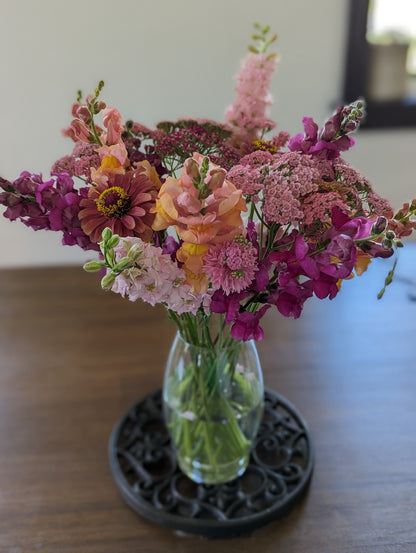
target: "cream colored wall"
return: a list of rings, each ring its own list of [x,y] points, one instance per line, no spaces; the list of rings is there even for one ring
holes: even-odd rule
[[[226,105],[233,100],[235,83],[232,79],[245,52],[253,21],[270,24],[279,36],[277,44],[281,58],[273,82],[274,105],[272,115],[282,131],[300,132],[302,116],[310,115],[320,122],[330,113],[341,92],[346,26],[347,0],[316,0],[312,3],[301,0],[209,0],[152,0],[100,0],[0,0],[0,66],[2,77],[0,92],[1,120],[0,145],[0,175],[13,180],[23,169],[47,174],[53,161],[71,150],[70,140],[60,137],[60,129],[70,121],[70,107],[80,87],[85,93],[91,92],[101,78],[106,82],[102,99],[120,110],[123,116],[151,125],[162,119],[193,115],[221,120]],[[377,183],[380,191],[395,200],[411,196],[415,185],[416,147],[415,131],[387,133],[361,133],[357,150],[350,155]],[[12,223],[0,217],[1,250],[0,267],[46,264],[80,263],[91,256],[75,248],[61,246],[58,234],[32,231],[20,223]]]

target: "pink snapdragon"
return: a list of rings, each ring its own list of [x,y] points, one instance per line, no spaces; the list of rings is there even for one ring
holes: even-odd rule
[[[252,141],[260,137],[265,130],[273,129],[276,125],[269,117],[269,107],[273,102],[269,89],[277,58],[275,54],[267,55],[264,53],[257,53],[249,55],[243,63],[236,77],[237,85],[236,89],[237,95],[236,100],[226,109],[225,116],[225,121],[236,133],[241,135],[246,141]]]
[[[112,107],[109,107],[104,109],[102,113],[103,117],[103,124],[107,131],[102,138],[105,143],[109,146],[121,142],[121,134],[124,130],[122,123],[122,118],[118,110]]]

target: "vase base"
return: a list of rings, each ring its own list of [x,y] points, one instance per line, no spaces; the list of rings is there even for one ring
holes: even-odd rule
[[[307,489],[313,470],[313,450],[310,434],[302,417],[286,399],[271,390],[265,390],[265,403],[263,419],[253,447],[247,468],[242,476],[223,484],[197,484],[184,475],[178,467],[173,446],[163,420],[161,390],[147,396],[137,403],[119,420],[112,433],[109,444],[109,458],[113,477],[126,503],[145,518],[172,529],[211,538],[226,538],[249,534],[273,520],[285,515]]]
[[[228,482],[242,475],[245,471],[247,467],[249,454],[233,462],[231,462],[226,465],[220,465],[214,473],[209,466],[200,465],[198,468],[193,460],[188,462],[186,458],[178,460],[179,469],[187,476],[196,483],[215,485]]]

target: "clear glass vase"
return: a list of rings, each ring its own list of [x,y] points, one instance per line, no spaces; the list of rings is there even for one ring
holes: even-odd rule
[[[231,340],[223,347],[200,347],[186,342],[178,332],[173,343],[168,359],[163,388],[163,404],[165,420],[177,453],[178,464],[182,471],[195,482],[213,484],[229,481],[243,474],[249,461],[251,445],[257,433],[263,410],[263,399],[264,393],[262,373],[256,348],[254,341],[242,342]]]

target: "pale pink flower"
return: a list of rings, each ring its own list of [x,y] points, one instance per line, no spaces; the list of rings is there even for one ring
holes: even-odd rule
[[[162,249],[145,242],[137,237],[122,238],[115,249],[116,262],[132,254],[135,261],[132,267],[123,271],[116,279],[112,287],[112,291],[120,294],[124,297],[128,297],[132,301],[139,299],[153,305],[161,303],[178,314],[186,312],[196,314],[201,304],[207,308],[209,304],[209,295],[192,293],[191,288],[186,282],[186,275],[183,269],[179,268],[177,264],[173,263],[169,254],[163,254]],[[133,247],[134,254],[130,253]]]

